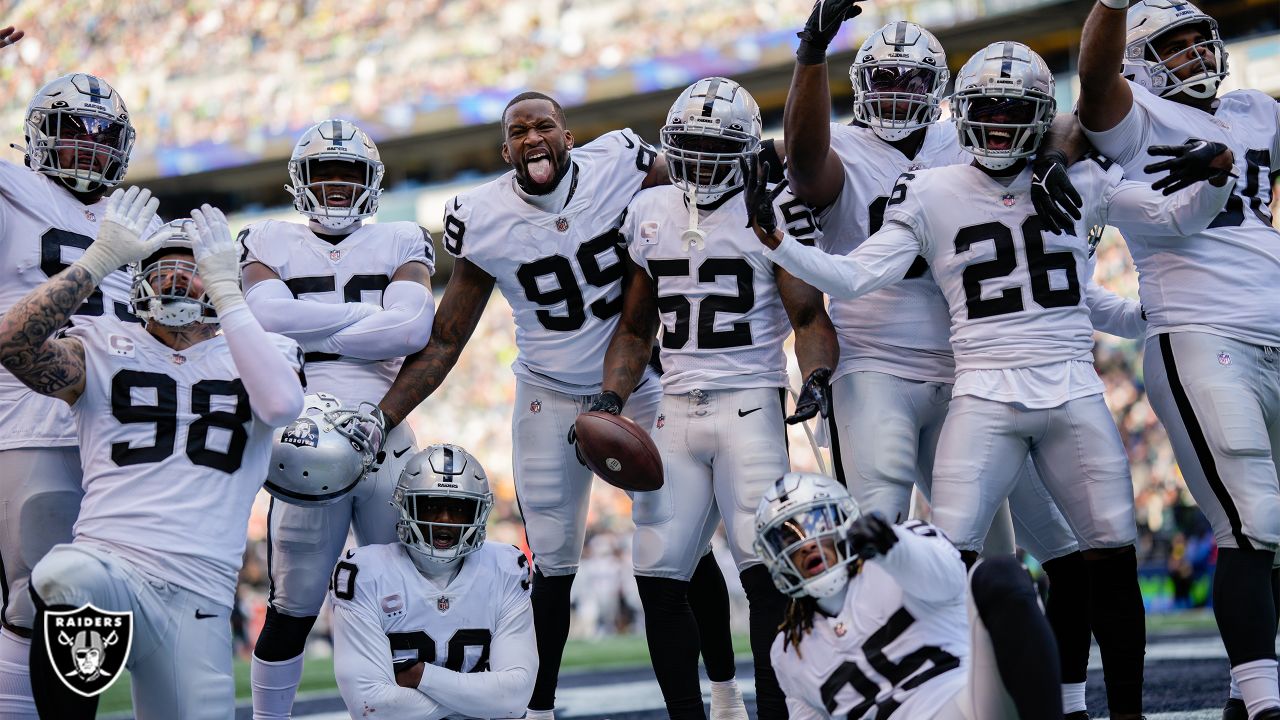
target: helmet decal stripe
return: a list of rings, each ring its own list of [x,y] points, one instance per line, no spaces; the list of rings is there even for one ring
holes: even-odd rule
[[[709,82],[705,97],[702,113],[703,117],[712,117],[715,103],[721,83],[720,78],[711,78]]]
[[[907,23],[900,21],[896,23],[895,39],[893,44],[900,47],[906,44],[906,35]]]
[[[1014,46],[1010,43],[1004,43],[1003,52],[1003,60],[1001,68],[1001,78],[1006,79],[1011,77],[1012,69],[1012,62],[1014,58]]]
[[[93,75],[87,75],[87,77],[89,88],[89,94],[96,99],[104,96],[102,92],[97,78]]]
[[[446,445],[443,449],[444,463],[443,474],[447,475],[451,475],[455,474],[454,461],[455,455],[452,447]]]
[[[341,146],[343,142],[343,139],[341,129],[341,120],[334,119],[331,126],[332,140],[331,140],[333,144]]]

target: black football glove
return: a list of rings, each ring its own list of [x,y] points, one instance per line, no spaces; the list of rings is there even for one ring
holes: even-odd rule
[[[826,419],[830,414],[830,387],[829,382],[831,371],[827,368],[818,368],[812,372],[806,380],[796,401],[795,412],[784,420],[788,424],[796,424],[812,418],[817,414]]]
[[[863,9],[855,3],[859,0],[817,0],[804,27],[798,34],[800,42],[796,52],[797,61],[804,65],[817,65],[825,62],[827,49],[843,22],[857,16]]]
[[[1223,178],[1235,177],[1231,171],[1213,167],[1212,162],[1221,154],[1228,151],[1228,147],[1221,143],[1192,138],[1182,145],[1155,145],[1148,147],[1148,153],[1153,156],[1169,156],[1170,159],[1144,166],[1144,171],[1151,174],[1168,171],[1168,175],[1154,182],[1151,187],[1156,190],[1162,190],[1164,195],[1168,195],[1202,181],[1211,181]]]
[[[618,394],[612,391],[604,391],[599,394],[588,408],[588,412],[603,411],[616,416],[621,414],[623,404],[622,400]],[[576,443],[576,426],[571,424],[567,437],[567,442],[574,447],[576,457],[580,464],[585,466],[586,462]]]
[[[768,179],[771,167],[767,161],[760,161],[758,157],[752,160],[742,156],[739,160],[740,170],[744,179],[744,190],[743,194],[747,216],[747,229],[757,225],[765,235],[771,235],[777,230],[777,221],[773,206],[775,195],[768,190]]]
[[[866,561],[878,555],[886,555],[898,540],[892,525],[878,512],[873,511],[858,518],[852,525],[847,535],[851,553]]]
[[[1031,199],[1044,231],[1050,233],[1074,233],[1074,222],[1081,218],[1082,199],[1071,182],[1066,171],[1068,162],[1064,152],[1054,149],[1040,155],[1032,165]]]

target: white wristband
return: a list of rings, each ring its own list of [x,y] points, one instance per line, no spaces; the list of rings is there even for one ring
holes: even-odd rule
[[[1129,4],[1129,0],[1097,0],[1103,5],[1109,8],[1117,10],[1127,10]]]

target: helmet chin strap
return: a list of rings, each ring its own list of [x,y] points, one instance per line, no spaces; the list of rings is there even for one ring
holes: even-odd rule
[[[686,192],[686,204],[688,211],[689,227],[681,234],[682,252],[689,252],[691,245],[695,245],[699,250],[705,249],[706,234],[698,228],[699,216],[696,190],[691,187]]]
[[[1192,98],[1202,100],[1214,97],[1218,91],[1221,78],[1216,76],[1210,76],[1200,80],[1189,80],[1178,85],[1165,96],[1167,97],[1182,94]]]

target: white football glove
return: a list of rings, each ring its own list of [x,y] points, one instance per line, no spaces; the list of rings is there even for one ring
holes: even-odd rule
[[[152,197],[150,191],[139,187],[115,190],[109,197],[103,218],[95,240],[76,263],[90,273],[96,286],[112,271],[145,258],[158,248],[162,238],[155,236],[143,237],[154,218],[159,201]]]
[[[206,204],[191,212],[192,219],[190,229],[198,272],[211,303],[220,315],[240,304],[245,302],[240,286],[239,256],[224,215],[219,209]]]

